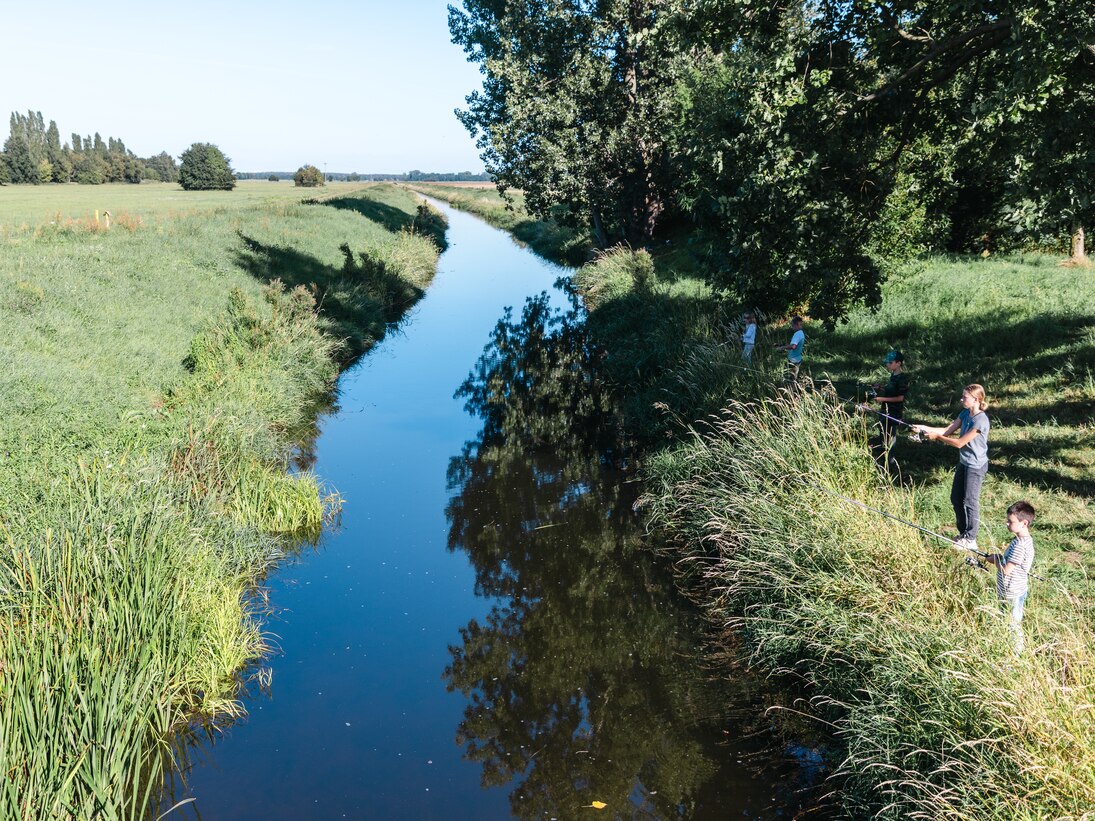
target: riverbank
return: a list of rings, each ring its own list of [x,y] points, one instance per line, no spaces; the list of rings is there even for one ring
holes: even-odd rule
[[[344,365],[366,350],[420,297],[434,273],[443,221],[404,190],[382,185],[338,192],[316,203],[201,199],[180,211],[155,204],[142,213],[139,198],[111,228],[85,217],[5,224],[0,252],[0,314],[10,331],[0,345],[5,365],[0,406],[6,421],[0,443],[0,516],[6,548],[0,564],[0,764],[5,776],[0,805],[3,817],[139,817],[155,797],[163,774],[170,766],[169,733],[198,712],[216,724],[239,713],[237,673],[268,648],[246,596],[252,585],[295,544],[314,537],[336,503],[306,470],[288,473],[297,443],[307,439],[319,401]],[[28,191],[3,189],[3,197],[21,197],[15,208],[25,208]]]
[[[835,800],[843,814],[974,818],[1081,817],[1095,804],[1095,729],[1085,715],[1095,691],[1090,535],[1095,527],[1091,465],[1095,442],[1090,420],[1095,401],[1093,347],[1095,287],[1047,257],[931,260],[908,268],[888,282],[880,312],[855,311],[847,324],[831,332],[808,325],[807,368],[816,389],[799,396],[780,391],[780,359],[762,353],[791,336],[779,326],[763,329],[752,374],[740,369],[739,326],[678,260],[617,252],[580,271],[575,282],[590,306],[590,333],[606,353],[608,377],[631,401],[631,427],[648,445],[645,504],[651,524],[669,544],[684,583],[702,603],[713,624],[736,626],[733,656],[755,668],[780,674],[801,689],[804,708],[832,733]],[[892,346],[904,350],[913,383],[905,418],[940,425],[957,415],[956,397],[967,382],[985,383],[993,406],[992,465],[982,498],[984,547],[1004,541],[1003,511],[1010,502],[1027,497],[1040,512],[1033,529],[1038,552],[1036,571],[1052,581],[1033,584],[1025,620],[1028,652],[1015,659],[990,575],[970,571],[954,552],[915,531],[833,498],[835,492],[944,532],[952,520],[948,498],[954,452],[943,446],[899,441],[900,481],[892,481],[869,456],[873,426],[840,402],[860,382],[885,381],[880,360]]]
[[[564,212],[560,209],[555,220],[538,220],[530,216],[524,208],[524,196],[520,191],[510,192],[512,203],[503,199],[494,186],[486,187],[439,183],[417,183],[406,186],[412,190],[434,197],[482,218],[491,225],[506,231],[544,258],[557,263],[573,266],[582,265],[592,257],[592,246],[583,230],[567,224]]]

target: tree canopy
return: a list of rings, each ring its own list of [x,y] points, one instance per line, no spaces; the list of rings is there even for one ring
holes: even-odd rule
[[[1091,188],[1095,133],[1091,128],[1095,82],[1095,19],[1058,0],[1007,0],[987,6],[971,0],[759,6],[751,0],[607,0],[594,4],[534,0],[521,4],[466,0],[461,9],[449,7],[451,36],[484,73],[483,89],[472,93],[458,115],[477,140],[485,165],[502,189],[521,188],[530,211],[541,217],[560,204],[587,227],[599,245],[647,246],[682,233],[690,235],[714,284],[742,303],[776,313],[803,305],[819,320],[838,322],[853,304],[878,302],[882,280],[893,265],[925,247],[968,251],[977,245],[1058,242],[1095,218]]]
[[[179,183],[186,190],[230,190],[235,187],[236,179],[233,171],[230,166],[230,160],[217,146],[210,143],[193,143],[181,156],[181,164],[179,170]]]
[[[75,182],[86,184],[101,184],[105,182],[140,183],[144,178],[176,182],[177,174],[173,158],[165,153],[143,159],[127,148],[122,140],[109,136],[105,142],[99,133],[85,137],[73,132],[70,142],[62,143],[56,121],[50,120],[47,128],[41,112],[29,111],[25,113],[13,112],[10,119],[9,137],[0,153],[0,181],[28,184],[60,183]]]

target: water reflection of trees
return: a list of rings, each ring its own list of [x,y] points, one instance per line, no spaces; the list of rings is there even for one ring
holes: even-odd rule
[[[596,377],[595,358],[578,311],[552,312],[543,294],[528,302],[518,322],[509,313],[500,321],[480,362],[459,391],[470,411],[483,418],[482,432],[451,462],[450,548],[466,551],[477,572],[477,593],[500,599],[484,622],[469,622],[445,672],[449,688],[462,691],[470,700],[456,736],[470,759],[481,762],[485,787],[514,783],[510,800],[515,817],[572,817],[594,800],[607,801],[615,815],[656,818],[688,816],[701,788],[717,769],[708,740],[718,735],[726,699],[696,666],[694,648],[702,627],[683,612],[669,577],[632,535],[632,486],[625,481],[626,457],[613,449],[615,416],[608,393]]]

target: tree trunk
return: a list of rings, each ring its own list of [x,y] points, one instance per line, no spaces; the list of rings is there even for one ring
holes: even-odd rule
[[[1083,265],[1088,263],[1085,246],[1085,234],[1083,225],[1079,221],[1075,221],[1072,226],[1070,263]]]
[[[595,207],[591,209],[591,219],[595,243],[597,248],[602,250],[608,247],[608,237],[599,208]]]

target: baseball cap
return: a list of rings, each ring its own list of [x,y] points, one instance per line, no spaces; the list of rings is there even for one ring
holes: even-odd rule
[[[892,350],[885,356],[884,362],[888,364],[896,361],[899,362],[904,362],[904,355],[900,351]]]

